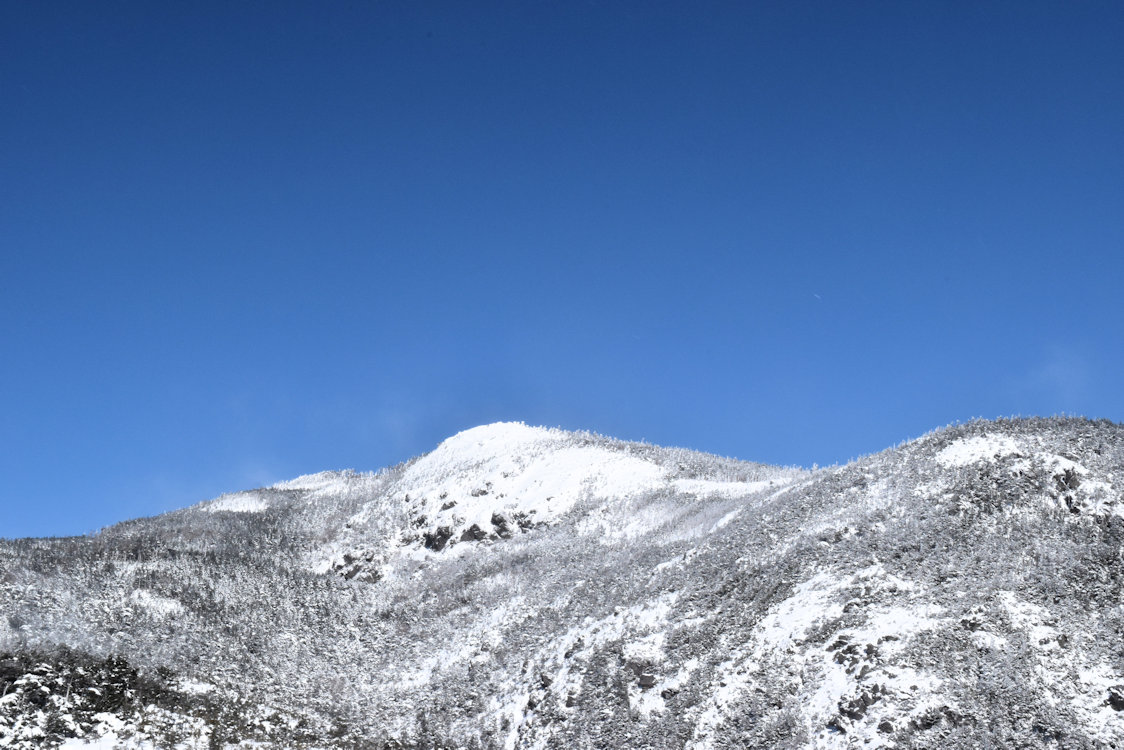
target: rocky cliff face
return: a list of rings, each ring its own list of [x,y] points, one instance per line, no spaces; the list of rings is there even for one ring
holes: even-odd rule
[[[489,425],[459,434],[412,462],[374,474],[326,473],[224,497],[176,513],[121,524],[88,538],[8,541],[0,550],[0,747],[231,747],[606,748],[1121,747],[1124,741],[1124,428],[1107,422],[1049,419],[973,423],[944,430],[845,465],[808,472],[516,424]]]

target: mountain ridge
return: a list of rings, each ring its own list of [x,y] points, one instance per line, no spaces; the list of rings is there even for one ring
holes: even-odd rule
[[[86,539],[0,541],[1,663],[11,663],[0,703],[0,747],[36,747],[101,738],[128,748],[193,733],[195,746],[338,747],[651,747],[655,748],[1028,746],[1107,747],[1124,743],[1124,552],[1124,439],[1116,423],[1067,418],[978,421],[949,427],[839,466],[810,469],[775,467],[578,433],[501,422],[458,433],[431,452],[378,473],[324,472],[230,495],[161,516],[118,524]],[[49,690],[45,708],[29,698],[35,667],[76,661],[110,683],[132,668],[138,685],[113,712]]]

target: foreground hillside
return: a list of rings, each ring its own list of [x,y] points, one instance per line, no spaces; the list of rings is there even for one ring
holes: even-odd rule
[[[0,748],[82,747],[471,748],[1124,748],[1124,427],[1103,421],[1037,419],[974,423],[940,431],[847,465],[808,472],[516,424],[493,424],[456,435],[425,456],[376,474],[325,473],[220,498],[182,511],[121,524],[86,538],[0,541]]]

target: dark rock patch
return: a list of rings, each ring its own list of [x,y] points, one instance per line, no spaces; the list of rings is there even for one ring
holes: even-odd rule
[[[491,522],[497,533],[501,538],[509,538],[511,535],[511,531],[507,519],[502,515],[498,513],[492,513]]]
[[[451,528],[447,526],[442,526],[435,530],[424,534],[424,546],[428,549],[439,551],[443,550],[451,537],[453,536],[453,532]]]
[[[474,524],[464,531],[459,538],[460,542],[473,541],[479,542],[487,538],[488,534],[481,529],[478,524]]]

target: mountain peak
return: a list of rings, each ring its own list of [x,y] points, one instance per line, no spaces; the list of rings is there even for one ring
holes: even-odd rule
[[[561,443],[571,434],[559,429],[529,426],[522,422],[498,422],[478,426],[459,432],[443,441],[426,457],[439,456],[444,460],[454,460],[467,463],[491,460],[501,456],[513,456],[542,449],[548,445]]]

